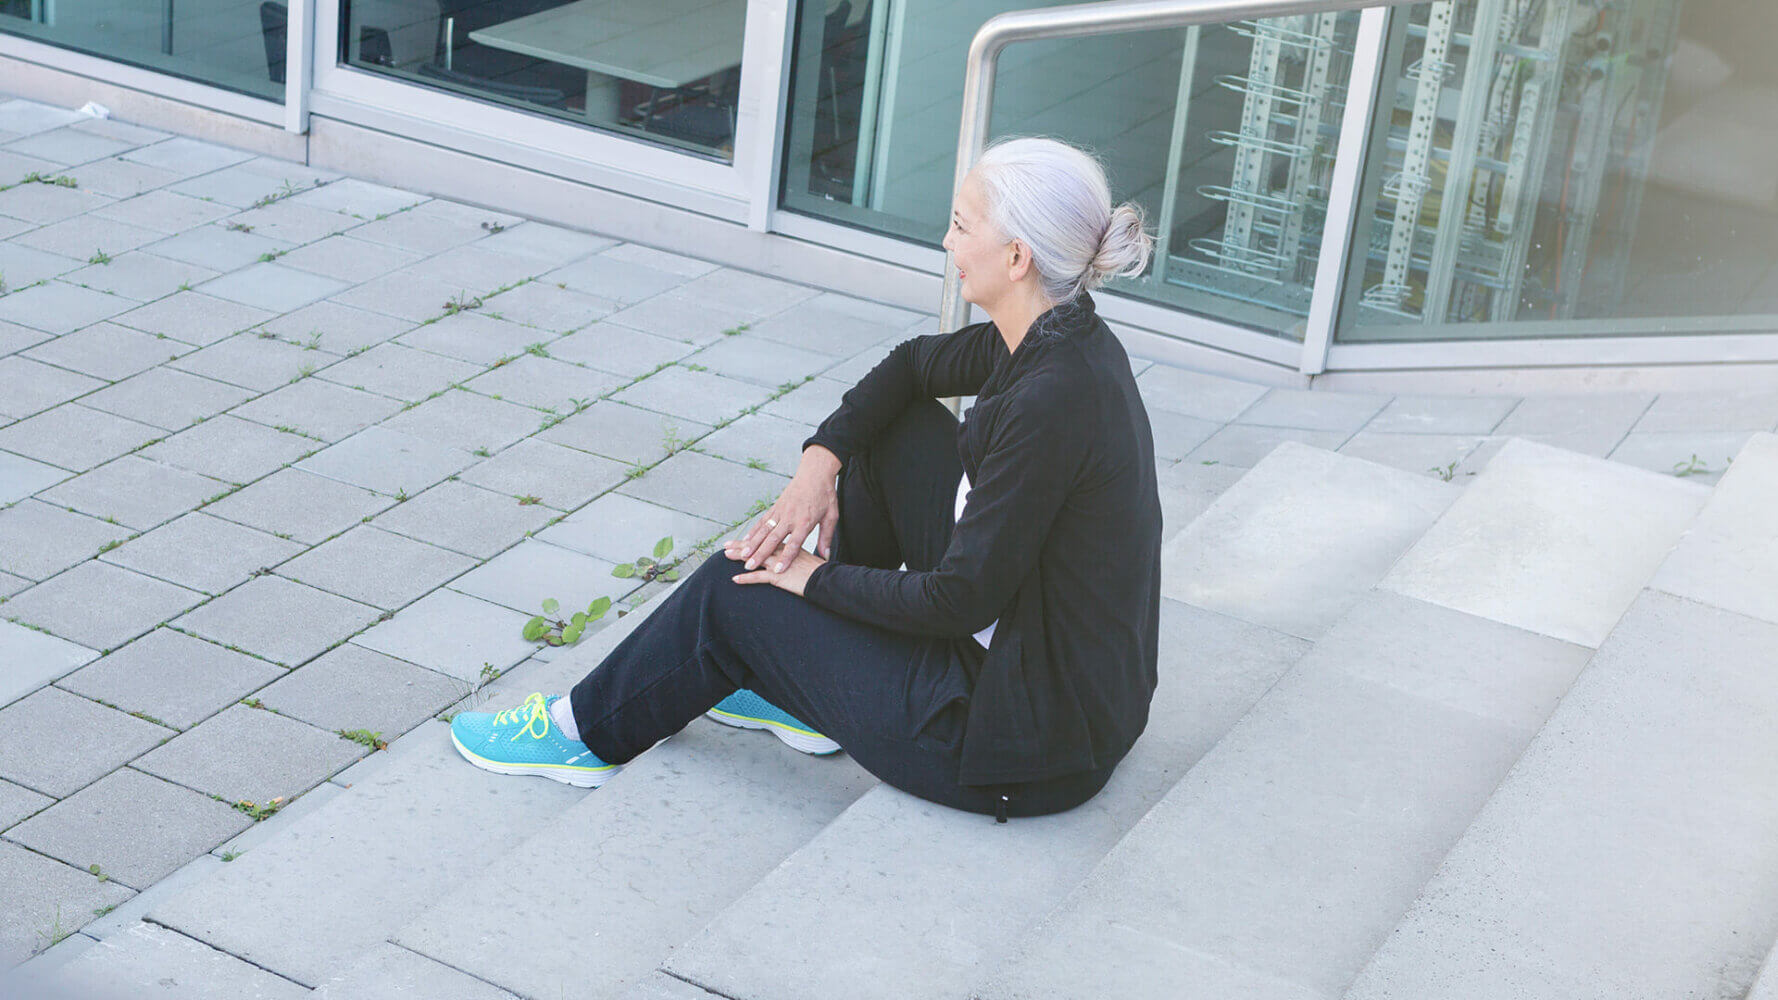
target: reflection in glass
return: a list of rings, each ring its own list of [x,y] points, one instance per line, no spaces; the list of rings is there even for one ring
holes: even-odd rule
[[[747,0],[352,0],[344,20],[344,58],[354,66],[573,121],[621,131],[721,158],[732,159]]]
[[[1402,10],[1392,18],[1382,97],[1368,160],[1355,256],[1338,336],[1344,341],[1609,335],[1719,330],[1770,323],[1737,318],[1778,311],[1778,63],[1770,56],[1778,35],[1778,7],[1723,0],[1443,0]]]
[[[0,31],[244,93],[282,101],[284,90],[285,7],[282,3],[239,0],[0,0]]]

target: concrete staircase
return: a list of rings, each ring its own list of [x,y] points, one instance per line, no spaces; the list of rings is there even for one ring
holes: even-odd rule
[[[877,783],[846,758],[803,758],[764,736],[695,723],[594,793],[486,774],[461,763],[436,722],[402,738],[351,787],[60,968],[76,988],[139,983],[132,995],[501,998],[644,1000],[1035,997],[1778,997],[1778,721],[1778,436],[1759,435],[1714,490],[1517,440],[1464,488],[1296,444],[1283,445],[1244,475],[1175,466],[1166,477],[1162,679],[1149,730],[1101,796],[1070,814],[1004,824],[940,809]],[[641,621],[634,614],[550,663],[501,681],[494,700],[568,686]]]

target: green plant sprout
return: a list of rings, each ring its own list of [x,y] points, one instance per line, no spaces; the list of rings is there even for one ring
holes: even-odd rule
[[[542,601],[542,614],[529,619],[523,627],[522,636],[527,641],[544,643],[550,646],[572,645],[580,639],[587,625],[604,617],[611,607],[611,598],[602,596],[591,602],[584,611],[576,611],[565,619],[556,617],[561,610],[559,601],[553,598]]]
[[[112,262],[113,257],[101,249],[97,249],[89,259],[87,263],[95,265],[104,265]]]
[[[351,730],[338,729],[338,735],[343,738],[368,747],[374,751],[386,750],[388,743],[382,739],[381,733],[360,728]]]
[[[1681,478],[1698,475],[1707,475],[1714,471],[1695,453],[1687,460],[1675,463],[1672,474]]]

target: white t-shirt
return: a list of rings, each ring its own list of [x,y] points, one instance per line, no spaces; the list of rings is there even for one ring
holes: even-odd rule
[[[960,521],[964,513],[968,493],[972,487],[968,474],[964,474],[961,478],[955,503],[954,521]],[[974,634],[975,640],[985,649],[989,647],[997,624],[997,620]]]

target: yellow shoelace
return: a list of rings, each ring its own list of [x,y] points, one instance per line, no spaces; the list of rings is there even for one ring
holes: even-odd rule
[[[495,727],[524,721],[526,725],[510,738],[516,740],[522,735],[529,735],[539,740],[548,734],[550,723],[544,696],[539,692],[534,692],[518,707],[498,713],[495,717],[494,722]]]

